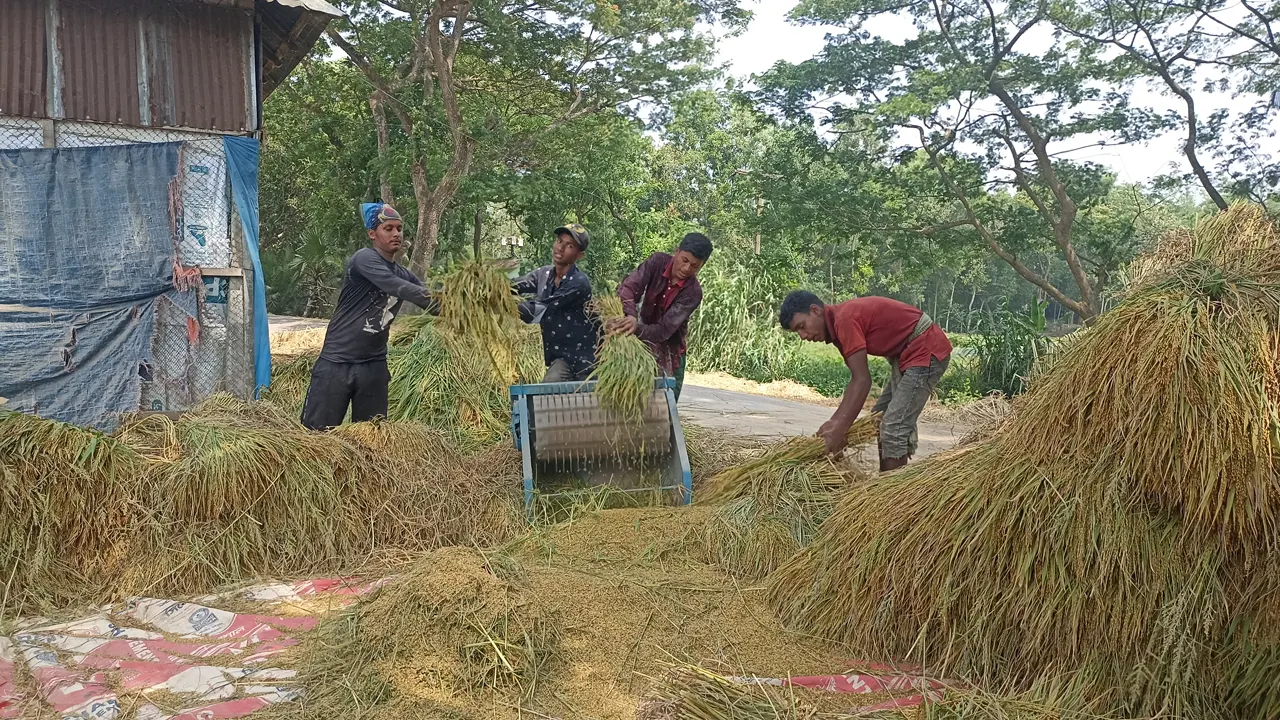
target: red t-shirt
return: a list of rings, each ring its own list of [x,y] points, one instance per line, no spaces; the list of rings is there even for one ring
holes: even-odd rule
[[[864,350],[870,355],[898,359],[899,371],[918,366],[928,367],[932,358],[947,360],[952,350],[952,346],[943,330],[935,324],[919,337],[907,344],[923,311],[913,306],[885,297],[868,296],[824,307],[828,342],[834,345],[846,359],[852,354]]]

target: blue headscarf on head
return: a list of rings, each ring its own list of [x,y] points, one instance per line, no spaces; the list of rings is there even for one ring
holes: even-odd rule
[[[373,230],[385,222],[392,220],[402,221],[400,214],[389,204],[378,202],[380,203],[363,203],[361,208],[365,226],[367,230]]]

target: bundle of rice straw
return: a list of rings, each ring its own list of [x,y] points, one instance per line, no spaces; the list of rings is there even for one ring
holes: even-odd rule
[[[129,545],[141,509],[136,502],[142,460],[129,448],[99,432],[16,412],[0,412],[0,617],[14,610],[44,612],[101,592],[122,558],[119,550]]]
[[[439,321],[453,336],[468,339],[487,352],[497,371],[509,384],[516,378],[516,361],[512,349],[511,329],[518,316],[517,300],[508,278],[496,266],[480,261],[472,261],[463,264],[441,277],[441,286],[431,296],[439,305]]]
[[[332,433],[312,433],[275,406],[218,396],[176,421],[157,414],[123,425],[118,437],[150,460],[138,503],[149,510],[149,519],[126,584],[132,588],[168,592],[201,591],[241,578],[334,571],[359,567],[381,550],[414,551],[479,540],[501,539],[516,529],[514,522],[493,523],[496,518],[515,518],[514,463],[494,463],[486,469],[459,455],[438,433],[418,426],[384,422],[350,425]]]
[[[656,361],[645,343],[633,334],[604,337],[598,351],[598,364],[591,377],[596,380],[595,393],[599,398],[602,407],[633,425],[642,423],[645,410],[654,393],[654,378],[660,373]],[[592,307],[603,323],[622,318],[624,314],[622,302],[615,296],[601,296],[592,299]]]
[[[514,379],[492,361],[492,356],[473,338],[455,333],[444,324],[424,316],[410,317],[393,339],[388,362],[391,378],[389,387],[390,415],[393,420],[418,422],[443,430],[465,449],[472,449],[509,438],[511,405],[508,388]],[[538,332],[516,323],[504,330],[508,351],[515,357],[517,379],[530,381],[540,377],[544,368]]]
[[[483,554],[466,548],[445,548],[425,556],[404,575],[340,616],[325,622],[317,632],[317,647],[304,657],[300,677],[308,692],[284,713],[307,718],[362,717],[366,718],[457,717],[484,704],[485,696],[508,697],[517,702],[532,696],[556,650],[561,627],[556,617],[534,610],[509,576],[519,569],[494,564]]]
[[[702,532],[708,559],[736,578],[762,579],[808,545],[817,529],[834,509],[836,494],[866,476],[847,466],[838,465],[826,457],[824,440],[814,437],[797,437],[780,442],[760,457],[727,469],[712,478],[706,487],[698,489],[698,503],[717,505]],[[850,449],[855,450],[876,440],[880,421],[878,414],[859,418],[851,427],[848,434]]]
[[[956,414],[957,421],[967,429],[958,442],[958,446],[967,446],[990,438],[1012,413],[1012,405],[1002,392],[995,391],[978,400],[964,404]]]
[[[770,578],[769,596],[779,615],[803,630],[885,657],[910,660],[998,693],[1016,693],[1045,678],[1060,678],[1069,690],[1055,700],[1064,713],[1090,703],[1101,712],[1215,718],[1280,716],[1280,610],[1280,560],[1277,556],[1280,484],[1275,455],[1280,443],[1280,386],[1277,339],[1280,328],[1280,237],[1260,209],[1239,205],[1200,222],[1189,239],[1177,236],[1158,266],[1147,266],[1125,300],[1056,355],[1016,405],[1013,416],[989,440],[875,479],[846,494],[810,546]]]

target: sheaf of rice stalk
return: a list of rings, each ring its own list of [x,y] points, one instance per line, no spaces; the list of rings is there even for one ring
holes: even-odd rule
[[[283,713],[304,718],[362,717],[383,718],[449,716],[503,699],[517,705],[534,694],[554,658],[561,631],[559,619],[533,608],[512,576],[519,570],[468,548],[447,548],[428,554],[395,581],[342,614],[324,621],[313,638],[311,651],[301,658],[300,680],[307,694]]]
[[[727,469],[711,479],[707,486],[696,490],[699,503],[716,505],[702,533],[708,559],[736,578],[762,579],[808,545],[818,528],[834,509],[837,493],[863,477],[861,473],[841,466],[824,457],[825,445],[820,438],[802,437],[780,442],[760,457]],[[871,415],[857,420],[849,431],[850,449],[855,450],[874,441],[878,437],[879,415]]]
[[[453,335],[473,342],[488,355],[498,373],[508,384],[516,380],[517,364],[512,346],[511,329],[514,321],[518,321],[518,304],[509,280],[503,272],[493,265],[478,261],[471,261],[462,264],[440,277],[440,288],[432,293],[432,297],[439,305],[439,323]]]
[[[591,377],[596,381],[595,392],[603,408],[632,425],[641,424],[647,407],[654,394],[654,378],[660,373],[656,361],[645,343],[635,336],[618,334],[604,338],[598,350],[598,363]],[[592,299],[592,307],[604,323],[624,316],[621,300],[615,296],[600,296]]]
[[[0,411],[0,618],[22,612],[44,612],[100,594],[122,561],[143,510],[135,501],[143,462],[130,448],[99,432],[26,414]]]
[[[416,315],[395,336],[389,352],[389,407],[392,420],[419,422],[442,430],[467,450],[510,438],[511,405],[509,389],[513,379],[497,368],[486,351],[475,339],[457,334],[432,318]],[[540,377],[544,369],[539,340],[536,331],[515,324],[506,330],[510,351],[514,353],[519,381],[527,382]]]
[[[1280,242],[1270,221],[1256,208],[1239,205],[1198,223],[1190,240],[1180,236],[1150,264],[1124,301],[1052,358],[999,430],[986,441],[877,477],[846,493],[809,545],[770,577],[768,598],[780,616],[801,631],[928,667],[1000,695],[1018,695],[1048,678],[1069,677],[1078,695],[1094,699],[1098,715],[1222,718],[1280,716],[1280,612],[1274,600],[1280,587],[1280,563],[1275,552],[1280,514],[1280,480],[1275,465],[1279,393],[1275,346],[1280,315]]]

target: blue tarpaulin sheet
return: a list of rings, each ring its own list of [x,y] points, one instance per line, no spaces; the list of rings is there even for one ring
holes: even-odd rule
[[[178,144],[147,144],[77,149],[0,151],[0,397],[7,399],[4,408],[111,430],[121,413],[137,410],[141,388],[140,367],[150,362],[156,302],[166,295],[185,308],[192,304],[173,289],[174,242],[170,221],[169,186],[178,166]]]
[[[260,260],[259,245],[259,207],[258,203],[259,181],[259,142],[254,139],[229,136],[223,139],[228,169],[237,211],[241,220],[247,251],[254,273],[254,352],[255,398],[260,389],[270,384],[271,376],[271,362],[269,332],[269,320],[267,316],[265,280]]]

